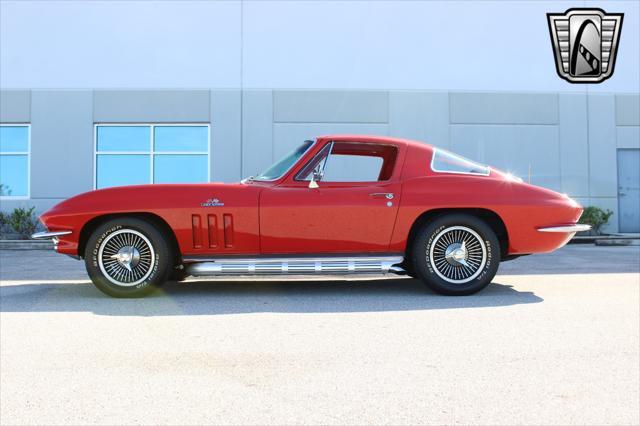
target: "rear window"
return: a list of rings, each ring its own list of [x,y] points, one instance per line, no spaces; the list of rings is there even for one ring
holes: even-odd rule
[[[448,151],[440,149],[434,149],[434,152],[431,164],[431,169],[436,172],[451,173],[473,174],[480,175],[489,175],[489,167],[478,163]]]

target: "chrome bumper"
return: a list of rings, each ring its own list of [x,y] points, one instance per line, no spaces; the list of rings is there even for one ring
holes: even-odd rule
[[[538,231],[542,232],[563,233],[573,233],[591,230],[591,225],[583,224],[575,224],[573,225],[568,225],[549,227],[538,228]]]
[[[54,238],[59,236],[71,234],[73,232],[69,230],[65,230],[67,231],[54,231],[50,232],[46,231],[42,232],[38,232],[31,235],[31,239],[47,239]]]

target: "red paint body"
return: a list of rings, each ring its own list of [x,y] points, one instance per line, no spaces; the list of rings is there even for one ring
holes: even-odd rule
[[[58,252],[75,256],[84,256],[78,249],[93,223],[106,215],[121,214],[149,214],[163,220],[174,233],[182,256],[257,255],[263,254],[380,253],[404,253],[411,228],[420,216],[435,209],[486,209],[499,215],[508,234],[508,255],[549,252],[565,244],[570,233],[543,233],[536,230],[540,227],[575,224],[583,209],[568,197],[546,189],[515,181],[493,168],[488,176],[433,172],[430,167],[433,150],[429,145],[395,138],[347,135],[321,137],[288,172],[275,181],[226,184],[189,184],[128,186],[93,191],[76,196],[58,204],[40,217],[49,231],[72,230],[71,234],[60,237]],[[344,183],[320,182],[317,189],[308,189],[308,182],[295,181],[294,177],[323,146],[331,141],[376,143],[396,146],[397,154],[390,177],[387,181]],[[394,193],[393,206],[388,208],[386,198],[370,197],[370,193]],[[216,199],[225,205],[202,206],[209,199]]]

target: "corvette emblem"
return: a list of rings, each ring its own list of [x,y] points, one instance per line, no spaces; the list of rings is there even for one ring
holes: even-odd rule
[[[547,14],[549,28],[555,59],[557,73],[562,78],[571,83],[599,83],[612,76],[614,69],[621,28],[624,14],[618,13],[609,14],[600,9],[575,8],[567,10],[564,14],[554,13]]]
[[[213,207],[224,206],[224,203],[219,200],[220,199],[214,198],[210,198],[205,202],[201,203],[201,206],[204,207]]]

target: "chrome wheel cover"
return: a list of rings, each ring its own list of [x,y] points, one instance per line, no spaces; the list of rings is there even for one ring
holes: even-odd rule
[[[478,233],[466,226],[452,226],[444,229],[435,236],[429,250],[428,259],[436,274],[445,281],[455,284],[465,284],[477,277],[485,267],[487,259],[487,249],[485,243]]]
[[[106,278],[111,282],[119,286],[131,287],[140,284],[151,274],[156,257],[155,252],[151,243],[148,238],[141,233],[131,229],[121,229],[107,236],[100,244],[98,254],[98,264],[101,271]]]

